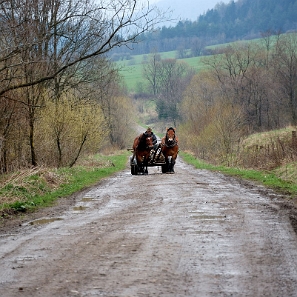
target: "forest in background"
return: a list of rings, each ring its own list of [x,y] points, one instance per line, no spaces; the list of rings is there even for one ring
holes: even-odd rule
[[[183,20],[178,22],[175,26],[157,28],[152,32],[147,32],[139,36],[140,43],[133,46],[133,50],[123,47],[112,51],[111,56],[114,61],[129,57],[130,55],[145,54],[154,52],[181,51],[187,49],[191,50],[186,54],[190,57],[211,54],[206,47],[210,45],[227,43],[239,40],[248,40],[258,38],[265,32],[270,32],[274,34],[278,34],[297,30],[297,0],[285,0],[281,1],[275,0],[239,0],[237,1],[231,1],[227,4],[223,3],[219,3],[212,9],[208,10],[205,14],[198,16],[196,21]]]

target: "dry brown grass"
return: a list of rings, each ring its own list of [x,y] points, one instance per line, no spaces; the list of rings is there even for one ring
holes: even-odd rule
[[[63,169],[59,170],[55,168],[47,168],[42,166],[33,168],[25,169],[20,170],[11,174],[6,174],[0,175],[0,205],[13,203],[17,201],[26,201],[28,196],[42,195],[57,189],[63,184],[68,183],[71,176],[71,169]],[[112,162],[105,158],[90,156],[79,161],[76,167],[77,169],[82,167],[86,170],[92,170],[95,168],[101,168],[113,166]]]
[[[36,168],[26,169],[20,170],[11,174],[1,176],[0,187],[0,204],[11,203],[18,201],[26,200],[26,193],[32,193],[38,195],[43,193],[57,188],[63,183],[67,182],[67,178],[63,174],[59,174],[56,169],[51,169],[43,167],[34,167]]]
[[[291,141],[292,137],[292,131],[296,131],[297,127],[292,126],[288,126],[288,127],[282,129],[253,134],[247,137],[242,143],[244,147],[263,146],[267,145],[267,144],[271,143],[272,140],[276,140],[278,139],[285,142]]]
[[[296,131],[297,127],[289,126],[283,129],[260,133],[258,133],[251,135],[244,140],[241,147],[238,159],[239,159],[239,164],[246,168],[249,168],[273,171],[279,178],[293,183],[297,183],[297,149],[292,144],[292,131]]]

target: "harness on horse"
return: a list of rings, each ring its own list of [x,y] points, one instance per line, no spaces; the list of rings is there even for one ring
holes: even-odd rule
[[[176,144],[177,146],[177,141],[175,139],[169,144],[167,140],[169,139],[166,137],[164,145],[163,143],[162,145],[167,147],[170,148],[175,146]]]

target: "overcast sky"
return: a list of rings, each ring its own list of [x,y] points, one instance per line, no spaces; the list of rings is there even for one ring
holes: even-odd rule
[[[217,3],[229,3],[231,0],[148,0],[150,4],[157,5],[160,9],[164,10],[170,8],[173,12],[172,17],[177,20],[175,23],[179,20],[183,20],[188,19],[193,21],[196,20],[198,16],[204,13],[209,9],[214,8]]]

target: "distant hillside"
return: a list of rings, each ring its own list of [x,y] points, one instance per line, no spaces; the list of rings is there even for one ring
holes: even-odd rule
[[[152,33],[147,33],[142,36],[142,42],[135,46],[132,54],[142,54],[149,53],[153,51],[160,51],[158,52],[178,50],[182,59],[183,49],[191,49],[191,56],[197,56],[206,54],[204,50],[205,46],[222,43],[233,42],[231,41],[252,39],[260,37],[262,32],[281,33],[297,30],[297,0],[239,0],[237,1],[231,1],[227,4],[222,2],[218,4],[212,9],[208,10],[205,14],[199,16],[196,21],[180,21],[175,27],[163,27]],[[124,49],[118,49],[117,54],[124,53]]]
[[[192,23],[190,27],[196,36],[204,37],[224,34],[226,39],[225,41],[232,41],[235,39],[253,38],[259,36],[259,33],[267,30],[284,32],[297,29],[297,0],[239,0],[236,2],[232,1],[227,4],[218,4],[215,8],[208,11],[205,15],[201,15],[196,23]]]

